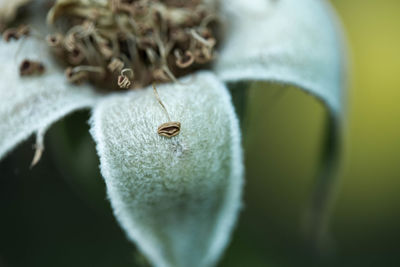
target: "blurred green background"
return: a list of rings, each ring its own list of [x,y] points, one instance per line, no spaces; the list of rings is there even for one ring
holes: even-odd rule
[[[340,171],[340,180],[330,224],[330,252],[321,262],[305,252],[301,228],[304,215],[314,183],[324,132],[325,111],[316,100],[297,90],[257,85],[250,90],[247,116],[243,124],[246,129],[245,147],[247,172],[245,194],[245,206],[231,244],[219,266],[400,266],[400,128],[398,120],[400,113],[400,0],[334,0],[333,2],[346,29],[351,52],[352,78],[350,90],[343,166]],[[140,257],[117,225],[105,196],[103,183],[98,171],[93,142],[87,132],[88,112],[80,112],[56,124],[47,134],[45,155],[38,166],[29,171],[33,139],[21,146],[9,157],[0,163],[0,266],[142,266]]]

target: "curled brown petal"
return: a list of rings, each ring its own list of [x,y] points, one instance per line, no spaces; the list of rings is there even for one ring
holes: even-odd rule
[[[123,75],[119,75],[118,77],[118,81],[117,82],[119,87],[125,89],[127,89],[131,87],[131,82],[129,78],[127,76]]]
[[[30,34],[30,30],[29,26],[25,25],[20,25],[20,26],[16,28],[12,28],[6,29],[3,33],[3,39],[7,42],[8,42],[13,39],[15,40],[19,40],[22,37],[27,36]]]
[[[26,59],[22,61],[19,67],[19,71],[21,76],[28,76],[32,75],[41,74],[45,71],[45,69],[44,65],[40,62]]]
[[[212,52],[211,49],[207,48],[205,46],[195,50],[194,54],[195,58],[195,62],[200,64],[204,64],[210,62],[213,58]]]
[[[175,136],[179,134],[180,132],[181,125],[180,122],[166,122],[168,123],[164,123],[158,127],[157,133],[161,136],[167,137],[170,138]]]
[[[152,74],[154,79],[158,81],[166,82],[171,80],[169,76],[167,75],[163,69],[159,68],[157,69],[155,69]]]
[[[117,83],[120,88],[127,89],[131,88],[132,83],[131,80],[132,79],[133,81],[134,77],[134,71],[130,68],[126,68],[122,70],[121,69],[121,73],[118,77]],[[126,73],[129,73],[127,76]],[[129,74],[129,78],[128,76]]]
[[[123,69],[124,65],[123,61],[118,58],[113,58],[109,64],[108,64],[107,68],[110,72],[114,72],[118,71],[119,72]]]
[[[73,65],[79,65],[85,59],[85,55],[82,50],[78,47],[76,47],[69,53],[68,54],[68,62]]]
[[[51,47],[57,48],[61,46],[63,41],[63,36],[61,34],[55,33],[57,34],[51,34],[47,35],[46,40],[47,44]]]
[[[81,71],[75,71],[73,68],[69,67],[65,70],[65,74],[69,82],[73,83],[74,84],[80,84],[85,81],[88,80],[89,76],[87,72]]]
[[[184,55],[180,55],[182,54],[180,52],[176,50],[175,53],[176,61],[176,65],[181,68],[186,68],[192,65],[193,64],[195,59],[193,55],[189,50],[185,51]]]
[[[2,35],[5,42],[8,42],[14,39],[14,40],[18,40],[18,38],[17,31],[13,28],[8,28],[10,29],[6,29],[3,33],[3,35]]]

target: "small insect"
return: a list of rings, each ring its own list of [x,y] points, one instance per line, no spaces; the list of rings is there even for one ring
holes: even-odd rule
[[[164,123],[159,126],[157,132],[160,136],[165,136],[163,137],[171,138],[178,135],[180,133],[181,123],[179,122],[174,122],[172,121],[166,108],[162,102],[160,98],[155,85],[153,83],[153,90],[157,100],[166,113],[169,120],[169,122]]]

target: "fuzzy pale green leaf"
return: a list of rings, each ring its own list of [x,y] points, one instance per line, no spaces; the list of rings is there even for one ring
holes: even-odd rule
[[[314,95],[324,102],[333,114],[339,114],[343,111],[342,102],[342,91],[345,81],[345,64],[343,46],[339,24],[328,2],[324,0],[254,0],[250,1],[238,0],[222,0],[221,9],[226,21],[225,35],[226,39],[221,49],[215,68],[220,78],[228,82],[234,82],[248,80],[269,81],[294,85]]]
[[[47,51],[46,44],[32,39],[24,42],[15,42],[7,43],[0,41],[0,102],[0,159],[16,145],[27,138],[33,133],[39,133],[43,135],[45,130],[54,122],[69,113],[77,109],[90,107],[94,104],[96,97],[92,91],[87,87],[72,87],[66,80],[61,69],[52,61],[50,56]],[[19,75],[19,63],[26,58],[39,61],[45,65],[46,69],[45,73],[39,76],[23,77]]]
[[[214,68],[218,76],[225,82],[242,85],[244,81],[265,81],[282,85],[282,89],[292,86],[301,89],[320,100],[328,110],[327,142],[321,157],[321,164],[316,176],[316,182],[307,217],[309,227],[306,231],[307,238],[312,243],[316,244],[321,242],[325,235],[326,225],[332,193],[335,187],[336,171],[340,162],[340,155],[339,151],[345,107],[344,102],[344,92],[347,80],[346,52],[344,39],[339,22],[328,0],[221,0],[221,14],[225,18],[224,41]],[[270,88],[267,83],[264,88]]]
[[[171,139],[157,135],[157,127],[167,121],[167,117],[150,88],[129,93],[109,97],[95,108],[92,119],[92,134],[96,142],[101,164],[101,171],[106,183],[109,197],[116,217],[128,235],[155,266],[206,266],[213,265],[219,257],[226,245],[235,222],[240,204],[240,195],[242,184],[242,162],[239,127],[229,94],[224,85],[212,73],[201,73],[184,80],[182,84],[159,85],[158,91],[173,120],[181,122],[181,133]]]

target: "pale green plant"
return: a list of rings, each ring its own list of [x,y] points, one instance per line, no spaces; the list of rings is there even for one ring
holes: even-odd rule
[[[33,133],[37,136],[37,158],[43,150],[43,139],[46,131],[53,122],[78,109],[93,109],[90,121],[92,135],[100,158],[100,168],[116,218],[129,237],[154,266],[211,266],[216,264],[227,245],[236,222],[241,205],[244,172],[239,124],[226,84],[239,84],[244,85],[252,81],[262,81],[294,86],[309,93],[321,101],[329,111],[332,122],[332,132],[337,134],[343,114],[342,90],[345,82],[345,63],[341,35],[336,18],[329,4],[322,0],[221,0],[217,15],[223,23],[222,31],[224,38],[217,58],[210,69],[196,72],[175,82],[158,86],[159,93],[172,119],[181,122],[181,133],[170,139],[157,135],[157,127],[168,119],[154,96],[150,87],[134,91],[109,94],[98,93],[90,84],[72,85],[66,81],[63,71],[50,54],[46,44],[33,38],[11,43],[0,42],[0,76],[0,159]],[[48,68],[43,75],[32,77],[19,77],[18,62],[27,57],[41,62]],[[41,1],[36,1],[34,5],[27,6],[32,12],[30,23],[46,33]]]

